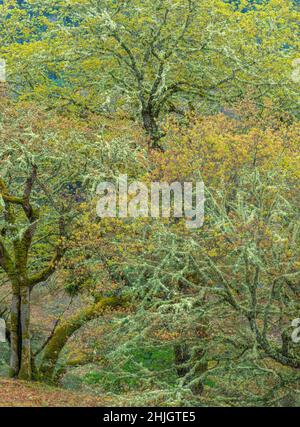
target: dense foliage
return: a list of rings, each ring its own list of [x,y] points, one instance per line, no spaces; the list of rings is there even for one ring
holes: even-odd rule
[[[0,55],[6,62],[6,82],[0,83],[0,316],[7,320],[7,344],[0,343],[0,371],[3,375],[58,384],[64,387],[114,396],[120,405],[245,406],[300,406],[300,343],[292,338],[300,312],[300,238],[299,185],[300,175],[299,70],[299,2],[284,0],[255,1],[129,0],[118,2],[111,0],[8,0],[0,3]],[[124,173],[129,181],[178,183],[205,181],[205,220],[202,228],[188,229],[184,218],[98,218],[96,210],[98,184],[104,180],[114,182]]]

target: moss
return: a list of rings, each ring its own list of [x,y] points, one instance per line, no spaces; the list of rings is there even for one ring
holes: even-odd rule
[[[82,326],[89,321],[99,316],[104,313],[106,309],[122,306],[123,300],[117,297],[110,297],[108,298],[103,298],[97,303],[82,310],[78,313],[61,323],[56,330],[53,336],[45,348],[40,367],[40,374],[43,379],[49,381],[52,379],[59,356],[62,350],[70,337]]]

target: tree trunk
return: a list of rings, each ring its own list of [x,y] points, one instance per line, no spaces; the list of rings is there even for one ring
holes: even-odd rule
[[[11,308],[10,344],[11,348],[10,355],[10,377],[19,378],[25,380],[31,380],[32,376],[31,367],[31,349],[30,332],[29,328],[30,324],[30,291],[29,287],[25,286],[22,287],[20,285],[13,287],[15,288],[13,292]]]
[[[19,372],[20,366],[20,356],[21,358],[20,349],[21,344],[20,339],[20,312],[21,302],[20,295],[18,290],[14,290],[13,293],[11,307],[10,333],[10,344],[11,348],[10,355],[10,377],[17,377]]]
[[[158,126],[156,117],[153,115],[150,109],[143,109],[142,112],[143,126],[147,133],[150,137],[151,144],[151,148],[156,149],[161,149],[159,142],[161,135],[159,130],[159,126]]]
[[[179,377],[183,377],[188,373],[190,368],[188,364],[191,355],[188,347],[186,343],[176,343],[174,347],[174,354],[176,370]]]
[[[203,348],[199,348],[195,351],[192,352],[188,345],[185,343],[179,343],[174,346],[175,365],[177,372],[179,378],[189,377],[189,373],[194,370],[192,377],[187,379],[187,381],[191,381],[193,378],[193,376],[198,377],[202,375],[206,371],[208,367],[207,362],[203,361],[201,364],[201,360],[206,352]],[[198,395],[202,394],[204,388],[202,383],[200,379],[193,382],[191,389],[194,395]]]
[[[21,317],[20,315],[21,323],[22,346],[21,351],[21,364],[19,374],[19,378],[25,380],[31,380],[32,375],[31,368],[31,351],[30,328],[29,330],[30,322],[30,292],[29,287],[23,287],[21,290]]]
[[[117,307],[122,305],[123,301],[119,298],[115,297],[108,297],[106,298],[102,298],[99,302],[80,311],[61,323],[57,328],[45,348],[39,370],[39,377],[45,381],[52,382],[54,376],[56,365],[62,350],[71,336],[86,323],[91,320],[98,317],[104,313],[106,309]]]

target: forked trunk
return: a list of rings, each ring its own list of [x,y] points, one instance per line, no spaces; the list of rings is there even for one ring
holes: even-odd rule
[[[14,290],[12,299],[11,310],[11,332],[10,371],[10,376],[16,378],[26,380],[30,380],[32,377],[31,362],[31,354],[30,331],[29,327],[30,323],[30,291],[29,287],[22,287],[18,286],[18,288]]]
[[[150,136],[150,144],[151,148],[161,150],[161,148],[159,144],[159,141],[162,135],[161,135],[157,121],[157,119],[149,109],[144,109],[142,112],[142,116],[144,128],[149,136]]]

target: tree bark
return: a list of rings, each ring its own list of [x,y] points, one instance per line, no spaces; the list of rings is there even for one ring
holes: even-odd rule
[[[19,292],[16,290],[14,290],[12,298],[11,308],[10,331],[10,344],[11,348],[10,355],[10,377],[17,377],[20,369],[20,326],[20,315],[21,301]]]
[[[26,286],[21,287],[19,284],[13,292],[11,307],[10,334],[10,377],[23,379],[24,380],[31,380],[32,376],[31,363],[31,346],[30,331],[29,327],[30,323],[30,288]]]
[[[21,358],[21,362],[20,369],[18,377],[23,380],[31,380],[32,376],[31,365],[31,352],[30,325],[30,291],[29,287],[23,287],[21,290],[21,311],[20,315],[21,323],[21,335],[22,339]]]
[[[142,110],[142,116],[144,129],[145,129],[147,133],[150,137],[151,144],[151,148],[161,150],[161,148],[159,144],[159,141],[162,135],[161,135],[157,121],[157,119],[152,112],[150,108],[147,108]]]
[[[39,377],[44,380],[51,382],[54,376],[55,370],[60,354],[70,337],[87,322],[99,316],[104,313],[106,309],[117,307],[122,305],[122,300],[119,298],[111,297],[109,298],[103,298],[98,302],[80,311],[68,319],[62,322],[57,328],[55,332],[45,348],[39,370]]]
[[[203,374],[208,369],[208,365],[206,361],[200,362],[206,351],[202,348],[192,351],[186,343],[179,343],[174,346],[175,365],[179,379],[180,378],[188,377],[190,372],[194,371],[190,378],[187,379],[187,381],[193,380],[193,376],[197,378]],[[204,389],[204,387],[200,379],[195,379],[192,383],[191,389],[194,395],[201,395]]]

